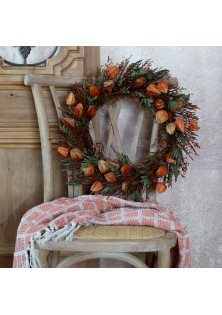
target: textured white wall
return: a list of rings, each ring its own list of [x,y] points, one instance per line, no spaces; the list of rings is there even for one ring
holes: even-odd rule
[[[152,59],[154,67],[162,67],[170,70],[172,76],[177,77],[181,86],[187,89],[186,93],[192,93],[191,101],[200,107],[198,114],[200,120],[199,141],[201,146],[200,155],[190,162],[189,168],[185,178],[179,178],[177,183],[164,194],[159,196],[158,200],[173,210],[180,221],[187,229],[190,237],[191,247],[191,255],[192,267],[222,267],[222,198],[221,194],[222,172],[222,85],[222,47],[161,47],[111,46],[101,46],[101,65],[105,64],[108,56],[112,59],[114,63],[120,63],[122,60],[131,56],[131,61],[136,61],[142,59]]]

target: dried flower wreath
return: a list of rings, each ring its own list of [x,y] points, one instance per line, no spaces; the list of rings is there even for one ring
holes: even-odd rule
[[[98,69],[96,76],[87,78],[78,83],[74,84],[73,91],[69,93],[62,108],[63,117],[59,124],[59,131],[61,143],[57,150],[66,169],[81,170],[78,175],[71,180],[70,184],[82,184],[84,194],[97,193],[109,195],[117,195],[127,199],[132,199],[136,201],[141,201],[144,190],[155,188],[158,193],[166,192],[167,186],[172,186],[173,177],[177,180],[178,174],[185,175],[188,165],[187,156],[192,158],[192,154],[197,154],[196,150],[200,145],[196,142],[197,136],[195,132],[199,129],[198,118],[194,112],[199,108],[189,101],[190,95],[184,94],[182,89],[169,83],[170,79],[169,70],[157,69],[152,69],[150,60],[129,63],[129,58],[114,66],[110,59],[105,66]],[[117,153],[115,161],[105,157],[102,145],[94,142],[90,134],[90,122],[100,108],[108,101],[115,101],[126,96],[138,102],[153,114],[159,126],[157,145],[159,149],[154,153],[149,153],[140,165],[133,164],[126,155]]]

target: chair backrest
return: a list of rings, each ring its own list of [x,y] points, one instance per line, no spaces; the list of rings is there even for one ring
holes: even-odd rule
[[[83,78],[77,77],[68,77],[44,75],[34,75],[30,74],[25,76],[24,81],[25,85],[31,86],[32,91],[37,114],[39,128],[42,153],[43,172],[44,192],[44,202],[50,201],[54,199],[53,171],[52,152],[52,145],[50,135],[49,121],[47,115],[45,98],[41,87],[49,87],[58,118],[61,118],[60,103],[56,88],[72,87],[74,83],[79,81]],[[121,139],[121,131],[118,124],[118,120],[120,116],[123,102],[121,102],[114,107],[112,103],[107,103],[107,111],[111,123],[111,127],[107,134],[106,142],[105,155],[110,157],[112,143],[115,143],[116,151],[119,153],[123,153],[123,139]],[[135,123],[132,129],[133,131],[132,140],[130,140],[131,147],[129,150],[129,157],[131,162],[135,161],[141,128],[143,123],[145,113],[149,113],[142,106],[138,107],[139,109]],[[97,143],[101,141],[100,123],[101,123],[99,111],[92,121],[92,136]],[[149,149],[150,152],[154,152],[158,149],[155,145],[158,133],[158,125],[153,119],[150,136]],[[68,193],[69,197],[77,197],[80,193],[80,188],[70,185],[68,188]],[[149,191],[147,197],[153,200],[156,196],[155,191]]]

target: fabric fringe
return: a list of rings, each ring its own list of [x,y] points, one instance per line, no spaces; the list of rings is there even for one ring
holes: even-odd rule
[[[25,261],[24,268],[30,268],[30,265],[28,253],[26,251],[25,256]]]
[[[29,250],[30,256],[29,258],[27,253],[26,255],[25,264],[25,268],[41,268],[45,267],[41,264],[41,260],[39,257],[39,250],[35,248],[35,241],[39,241],[38,242],[43,245],[48,241],[54,240],[55,242],[63,240],[71,241],[75,238],[77,238],[75,234],[75,232],[82,226],[80,225],[70,224],[72,225],[67,225],[62,228],[59,229],[56,225],[52,225],[48,228],[45,229],[44,233],[37,233],[31,238],[30,243]]]
[[[42,244],[43,244],[48,241],[53,240],[53,241],[64,240],[71,240],[76,237],[74,237],[74,233],[79,229],[81,225],[78,225],[73,224],[69,225],[65,225],[63,228],[59,228],[55,225],[51,225],[49,228],[45,229],[44,233],[40,237],[36,234],[33,236],[34,240],[38,241]]]

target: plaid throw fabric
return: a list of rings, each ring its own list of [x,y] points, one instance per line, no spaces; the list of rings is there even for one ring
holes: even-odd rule
[[[52,240],[57,241],[65,239],[72,241],[75,237],[75,232],[80,226],[89,224],[104,225],[146,225],[162,229],[176,233],[178,240],[178,246],[173,249],[177,251],[177,262],[171,267],[190,267],[189,240],[186,230],[180,224],[172,212],[156,201],[152,202],[148,201],[142,203],[123,200],[115,197],[106,197],[98,195],[85,195],[75,198],[62,198],[36,206],[25,213],[18,228],[14,256],[13,267],[34,267],[28,255],[35,240],[41,240],[41,242]]]

